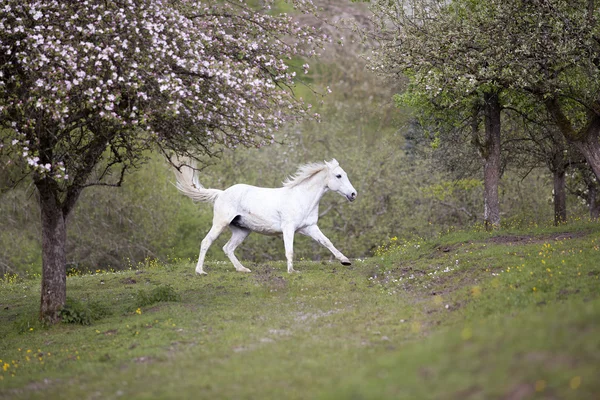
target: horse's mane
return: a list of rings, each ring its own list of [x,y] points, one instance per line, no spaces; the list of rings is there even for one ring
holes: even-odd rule
[[[290,188],[295,187],[309,180],[321,172],[327,169],[328,165],[324,162],[318,162],[316,163],[309,163],[299,166],[296,172],[293,176],[289,176],[283,183],[283,186]],[[330,167],[335,161],[335,166],[339,165],[335,159],[330,162]]]

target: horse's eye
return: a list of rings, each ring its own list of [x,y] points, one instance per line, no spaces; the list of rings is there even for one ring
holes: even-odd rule
[[[336,177],[336,178],[341,179],[342,175],[341,174],[337,174]]]

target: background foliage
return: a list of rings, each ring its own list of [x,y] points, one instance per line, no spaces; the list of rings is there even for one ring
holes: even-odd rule
[[[321,107],[322,121],[288,127],[278,138],[280,143],[264,148],[226,152],[200,173],[202,183],[207,187],[224,188],[236,183],[277,187],[301,163],[336,158],[347,172],[359,195],[358,201],[352,204],[336,194],[327,194],[322,201],[320,225],[323,231],[338,247],[353,258],[371,255],[374,249],[388,238],[427,236],[458,227],[465,227],[479,222],[482,208],[481,177],[459,178],[440,168],[427,139],[415,140],[410,135],[416,128],[411,121],[409,111],[395,108],[390,101],[393,91],[361,69],[351,82],[336,66],[327,66],[319,79],[334,79],[337,83]],[[169,259],[178,258],[196,258],[201,240],[211,226],[212,206],[195,203],[177,193],[171,171],[162,159],[154,157],[141,169],[129,175],[121,189],[98,187],[86,189],[72,217],[68,239],[68,267],[80,270],[121,269],[149,258]],[[33,187],[24,185],[20,189],[1,194],[0,264],[3,271],[20,272],[39,272],[41,263],[39,228],[39,212]],[[552,219],[551,174],[541,167],[523,178],[519,171],[507,170],[502,182],[501,197],[503,215],[508,224],[548,222]],[[284,258],[282,239],[253,234],[237,251],[240,259],[256,262]],[[297,235],[295,251],[298,259],[329,259],[329,252],[307,238]],[[209,259],[226,260],[221,248],[229,237],[226,232],[209,251]],[[571,214],[580,215],[586,213],[585,207],[574,195],[570,200]]]
[[[225,188],[238,182],[264,186],[277,186],[302,163],[337,158],[358,191],[358,201],[351,204],[335,194],[326,195],[321,204],[321,228],[339,249],[352,258],[368,256],[384,241],[392,237],[410,238],[428,236],[482,222],[482,177],[476,152],[467,150],[465,146],[439,147],[434,132],[424,131],[414,119],[410,105],[395,106],[393,96],[403,90],[403,80],[386,81],[371,73],[357,56],[367,51],[356,43],[351,31],[333,31],[339,37],[326,52],[321,64],[312,66],[306,79],[320,92],[332,91],[315,108],[322,116],[321,121],[286,126],[278,135],[276,144],[258,149],[240,149],[225,152],[201,173],[201,181],[206,187]],[[151,259],[196,258],[201,240],[211,226],[212,208],[205,204],[196,205],[178,193],[171,183],[174,179],[166,163],[155,155],[144,167],[127,176],[121,189],[94,187],[85,190],[70,220],[68,239],[68,266],[78,270],[119,269]],[[0,272],[39,272],[41,266],[39,212],[34,187],[26,182],[16,190],[0,194]],[[552,220],[552,177],[545,167],[524,170],[508,165],[501,182],[501,212],[507,225],[535,224]],[[237,251],[240,259],[255,262],[284,258],[282,239],[253,234]],[[329,259],[329,252],[307,238],[297,236],[295,249],[297,259]],[[366,13],[360,4],[344,5],[333,0],[324,6],[323,15],[359,18]],[[585,206],[576,196],[569,198],[569,216],[576,218],[587,213]],[[225,233],[209,252],[209,259],[226,260],[221,248],[229,236]],[[456,160],[459,151],[464,165],[471,164],[476,168],[449,168],[445,159]],[[315,94],[307,88],[298,87],[295,94],[309,100],[315,100]],[[566,177],[574,182],[580,178],[574,175]]]

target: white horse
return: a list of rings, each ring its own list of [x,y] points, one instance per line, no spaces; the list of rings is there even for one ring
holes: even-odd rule
[[[295,175],[286,179],[281,188],[264,188],[241,184],[234,185],[225,190],[204,188],[199,182],[193,168],[183,166],[176,173],[177,182],[176,186],[181,192],[195,201],[214,203],[213,226],[201,243],[199,258],[195,270],[197,274],[205,274],[203,267],[205,254],[215,239],[229,226],[232,236],[222,249],[239,272],[249,272],[234,255],[234,251],[252,231],[269,235],[283,234],[288,273],[293,273],[293,241],[295,232],[309,236],[331,251],[336,258],[344,265],[351,265],[349,259],[342,254],[321,231],[317,225],[319,215],[318,208],[322,196],[329,190],[337,192],[351,201],[356,200],[357,192],[348,179],[347,175],[334,158],[329,162],[307,164],[299,167]]]

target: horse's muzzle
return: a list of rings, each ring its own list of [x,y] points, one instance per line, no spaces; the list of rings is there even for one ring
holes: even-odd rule
[[[352,192],[351,194],[346,196],[349,201],[352,202],[356,199],[357,195],[357,193],[356,192]]]

